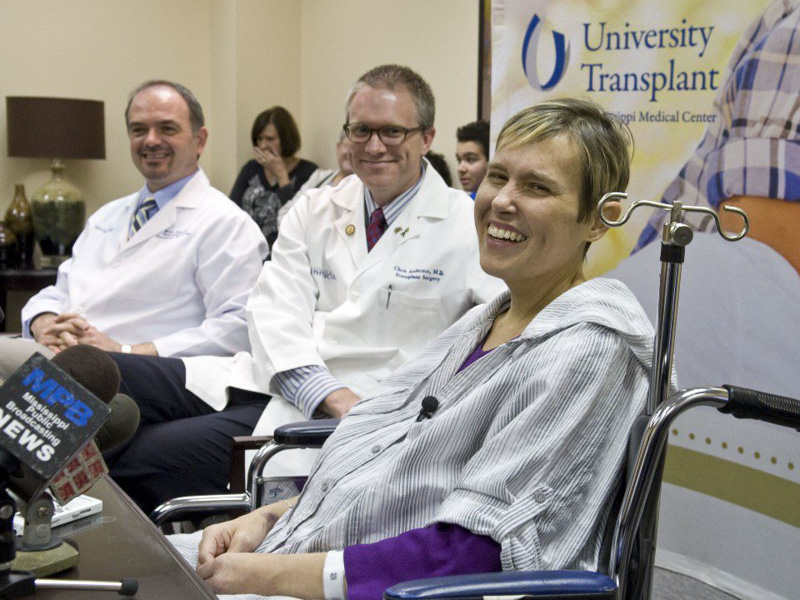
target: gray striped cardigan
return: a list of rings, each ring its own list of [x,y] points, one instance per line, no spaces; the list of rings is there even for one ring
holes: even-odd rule
[[[459,366],[486,335],[496,315],[508,304],[508,292],[468,313],[352,409],[323,448],[299,504],[280,519],[258,551],[284,553],[319,552],[376,541],[436,522],[454,523],[500,542],[503,569],[595,569],[602,528],[618,481],[629,429],[635,417],[643,410],[650,372],[653,330],[641,307],[627,288],[619,281],[597,278],[569,290],[546,307],[517,338],[500,347],[459,373]],[[422,397],[433,394],[440,404],[432,419],[416,422]]]

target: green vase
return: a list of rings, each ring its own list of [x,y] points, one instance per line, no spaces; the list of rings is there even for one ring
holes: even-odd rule
[[[56,267],[71,256],[72,247],[84,227],[86,209],[82,193],[78,189],[63,178],[63,164],[54,160],[52,167],[52,179],[34,193],[31,199],[34,235],[42,251],[42,267]]]

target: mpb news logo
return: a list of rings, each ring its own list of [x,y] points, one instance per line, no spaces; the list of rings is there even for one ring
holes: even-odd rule
[[[522,66],[527,80],[532,87],[538,91],[547,91],[553,89],[562,79],[568,66],[570,50],[569,43],[564,34],[553,30],[552,32],[554,47],[552,72],[546,82],[542,84],[542,79],[539,72],[538,57],[540,50],[539,38],[544,27],[538,15],[534,14],[525,33],[522,49]],[[545,49],[547,44],[545,40]]]

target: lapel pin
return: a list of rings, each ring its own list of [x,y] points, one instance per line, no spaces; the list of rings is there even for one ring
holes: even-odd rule
[[[354,225],[350,224],[345,228],[345,232],[348,236],[352,236],[355,232],[356,229]]]

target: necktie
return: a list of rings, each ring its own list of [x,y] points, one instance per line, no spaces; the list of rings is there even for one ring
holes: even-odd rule
[[[367,228],[367,244],[368,252],[371,250],[381,237],[387,228],[387,223],[380,207],[371,213],[369,224]]]
[[[158,206],[154,197],[147,197],[141,204],[135,214],[131,222],[129,230],[129,238],[133,236],[158,210]]]

